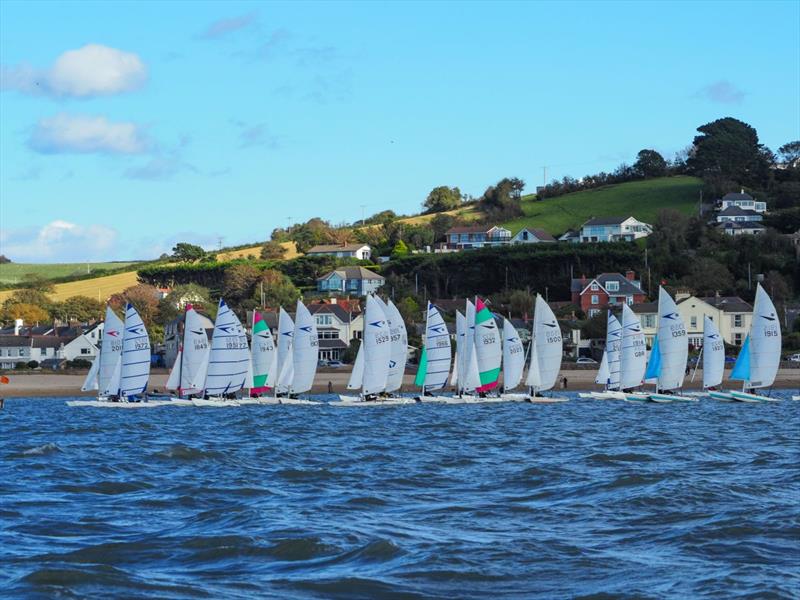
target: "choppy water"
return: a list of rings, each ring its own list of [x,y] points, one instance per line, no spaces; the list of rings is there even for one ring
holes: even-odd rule
[[[252,406],[229,409],[162,408],[143,410],[68,409],[62,399],[9,400],[0,416],[0,584],[4,597],[424,598],[511,597],[663,598],[718,597],[797,598],[800,591],[800,403],[646,405],[578,400],[558,405],[513,404],[457,406],[427,405],[366,409],[295,406]]]

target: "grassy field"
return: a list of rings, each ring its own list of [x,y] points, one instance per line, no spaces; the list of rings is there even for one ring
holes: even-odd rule
[[[691,214],[697,210],[702,182],[696,177],[678,176],[626,183],[574,193],[542,201],[536,201],[529,197],[523,200],[522,208],[526,215],[502,224],[514,233],[526,226],[543,229],[554,235],[559,235],[570,229],[576,229],[591,217],[612,216],[633,216],[642,221],[652,223],[660,209],[673,209],[685,214]]]
[[[217,254],[217,258],[221,261],[232,260],[238,258],[247,258],[252,257],[257,259],[259,258],[262,245],[253,245],[255,246],[228,251],[224,251]],[[284,242],[280,244],[288,251],[284,256],[285,260],[296,258],[299,254],[296,249],[294,242]]]
[[[45,264],[5,263],[0,265],[0,284],[13,284],[23,280],[25,275],[32,274],[47,279],[76,275],[81,275],[99,270],[114,270],[139,264],[135,262],[107,262],[99,263],[67,263]]]
[[[48,295],[54,300],[61,301],[73,296],[82,295],[104,301],[110,296],[138,283],[136,271],[132,271],[123,273],[54,285],[54,292]],[[0,303],[12,294],[12,290],[0,291]]]

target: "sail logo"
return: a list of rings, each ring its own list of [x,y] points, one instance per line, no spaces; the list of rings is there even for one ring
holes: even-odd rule
[[[235,326],[231,325],[222,325],[217,328],[226,333],[231,333]]]
[[[444,329],[444,327],[440,325],[428,328],[433,332],[438,334],[443,333]]]
[[[764,315],[759,315],[763,318],[769,321],[775,321],[776,319],[774,313],[770,313],[772,314],[770,316]]]
[[[111,336],[113,337],[117,337],[119,336],[119,332],[116,330],[107,330],[106,333]]]
[[[390,360],[389,364],[389,368],[394,368],[396,365],[397,367],[397,362],[393,360]]]
[[[507,342],[511,343],[515,343],[520,341],[518,337],[514,336],[514,337],[507,338]]]
[[[386,322],[382,320],[377,320],[379,321],[371,322],[370,325],[372,326],[380,328],[383,327]]]
[[[134,334],[142,334],[143,332],[143,328],[137,325],[127,329],[128,332]]]
[[[199,329],[195,330],[190,330],[190,332],[196,335],[204,335],[205,333],[206,332],[202,329]]]
[[[615,337],[619,337],[621,334],[620,330],[616,330],[614,331],[610,331],[609,333],[610,335]]]
[[[679,318],[679,316],[677,312],[674,312],[670,313],[664,314],[662,318],[673,320],[675,320]]]
[[[285,331],[287,332],[283,332],[280,334],[286,336],[290,337],[293,337],[293,331]]]
[[[311,333],[312,327],[310,326],[304,326],[299,328],[301,329],[301,330],[306,332],[307,333]]]

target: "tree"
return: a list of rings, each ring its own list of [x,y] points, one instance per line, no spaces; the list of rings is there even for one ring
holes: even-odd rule
[[[158,313],[159,293],[158,289],[153,286],[145,284],[139,284],[125,289],[120,293],[112,295],[109,299],[109,304],[112,308],[124,313],[125,307],[129,302],[136,309],[146,326],[149,327],[154,323]]]
[[[523,214],[521,207],[521,193],[524,187],[524,183],[521,179],[515,178],[504,178],[494,186],[489,186],[479,201],[479,208],[488,216],[495,218],[509,218]]]
[[[800,141],[794,141],[782,145],[778,150],[778,154],[782,160],[787,166],[795,168],[800,166]]]
[[[281,306],[292,307],[301,296],[300,292],[288,277],[279,271],[272,269],[267,269],[262,274],[254,286],[254,299],[257,305],[262,305],[266,307],[277,308]]]
[[[395,244],[392,251],[391,256],[392,259],[400,258],[409,254],[409,250],[406,244],[402,240],[398,240]]]
[[[54,289],[53,282],[36,273],[27,273],[24,274],[20,283],[20,287],[47,293],[51,293]]]
[[[388,221],[392,221],[397,218],[397,214],[392,210],[388,209],[377,213],[368,218],[361,223],[363,225],[382,224]]]
[[[446,231],[447,231],[453,227],[455,223],[455,219],[451,216],[446,214],[438,214],[432,218],[430,222],[430,226],[433,232],[434,242],[444,240]]]
[[[643,177],[648,178],[661,177],[665,175],[667,171],[667,161],[657,151],[649,149],[644,149],[638,152],[636,164],[635,162],[634,169]]]
[[[253,266],[248,264],[236,264],[226,270],[223,279],[223,297],[229,305],[235,306],[239,306],[242,301],[252,298],[255,285],[261,275],[261,271]]]
[[[206,253],[202,247],[188,243],[180,242],[175,245],[172,250],[173,254],[172,259],[183,262],[191,262],[201,260],[205,257]]]
[[[725,265],[712,258],[705,257],[701,257],[692,261],[689,274],[683,278],[683,284],[690,288],[696,295],[705,296],[713,296],[718,292],[724,295],[734,292],[734,280],[732,275]]]
[[[4,264],[11,263],[12,261],[4,255],[0,255],[0,264]]]
[[[532,315],[535,299],[527,290],[514,290],[509,297],[509,306],[513,316],[517,317],[521,317],[524,315]]]
[[[37,306],[50,313],[53,308],[54,304],[43,291],[35,289],[23,288],[13,292],[10,297],[5,300],[4,306],[12,304],[29,304]]]
[[[462,196],[458,187],[451,188],[446,186],[440,186],[433,189],[429,194],[423,205],[426,213],[440,212],[452,210],[458,208],[461,204],[462,200]]]
[[[50,317],[49,313],[41,307],[34,304],[24,303],[10,303],[6,302],[3,307],[3,312],[2,316],[4,321],[13,321],[17,319],[22,319],[24,323],[31,324],[49,321]]]
[[[414,324],[420,322],[422,316],[420,313],[420,308],[418,303],[412,296],[407,296],[395,304],[402,317],[404,322],[408,325]]]
[[[588,339],[605,339],[606,335],[607,318],[607,314],[605,311],[601,311],[583,323],[581,327],[581,337]]]
[[[166,324],[180,315],[185,309],[187,304],[194,304],[195,308],[201,310],[213,319],[216,314],[217,304],[211,300],[211,296],[209,290],[202,286],[194,284],[176,285],[166,296],[159,301],[158,306],[158,322],[162,324]]]
[[[263,246],[260,252],[260,258],[265,259],[283,259],[287,251],[287,248],[277,241],[267,241]]]
[[[71,297],[60,303],[55,304],[51,314],[64,321],[77,321],[83,323],[101,319],[104,311],[104,304],[98,300],[80,295]]]
[[[653,226],[653,233],[647,237],[647,246],[649,250],[650,265],[658,276],[668,278],[678,278],[687,273],[689,262],[686,258],[688,247],[687,236],[689,229],[689,219],[684,215],[674,210],[666,209],[658,212]]]
[[[331,233],[332,229],[330,223],[319,218],[315,217],[302,224],[297,224],[292,226],[289,231],[289,238],[295,242],[298,252],[304,253],[313,246],[328,243],[334,243]]]
[[[691,172],[701,176],[707,173],[715,173],[724,178],[748,185],[759,185],[765,182],[768,175],[771,152],[759,142],[757,131],[748,124],[730,117],[726,117],[698,127],[700,134],[694,138],[692,155],[687,159],[687,166]]]

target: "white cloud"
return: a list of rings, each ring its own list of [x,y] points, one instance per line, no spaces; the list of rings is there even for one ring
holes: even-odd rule
[[[136,154],[145,152],[149,145],[146,137],[137,124],[130,122],[113,122],[102,116],[80,115],[61,113],[49,118],[41,119],[34,128],[27,143],[35,151],[46,154],[65,153],[91,153]]]
[[[57,260],[61,262],[92,260],[107,260],[110,251],[114,249],[118,236],[117,231],[107,226],[94,224],[83,226],[63,220],[55,220],[39,228],[28,228],[12,230],[0,230],[0,252],[16,262],[28,262]]]
[[[57,58],[52,67],[45,69],[38,69],[26,64],[8,67],[4,65],[0,69],[0,90],[12,90],[28,94],[83,98],[124,93],[139,89],[147,81],[147,69],[140,57],[136,54],[97,44],[88,44],[78,49],[66,51]]]
[[[746,93],[740,89],[734,84],[726,80],[720,80],[702,88],[694,95],[716,103],[727,104],[739,104],[744,100]]]

